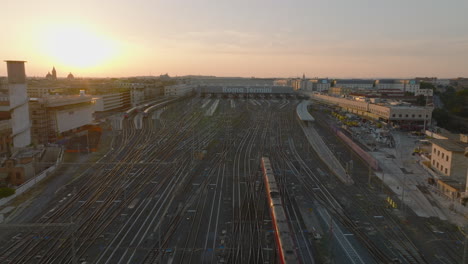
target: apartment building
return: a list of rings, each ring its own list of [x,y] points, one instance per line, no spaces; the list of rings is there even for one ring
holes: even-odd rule
[[[431,139],[432,146],[431,157],[431,167],[438,172],[443,176],[449,177],[452,179],[465,182],[468,168],[468,159],[465,155],[465,151],[468,147],[468,143],[466,140],[466,136],[461,135],[460,140],[442,139]]]

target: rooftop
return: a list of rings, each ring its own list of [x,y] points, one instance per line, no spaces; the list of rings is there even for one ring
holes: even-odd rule
[[[353,84],[373,84],[374,82],[374,80],[364,79],[339,79],[337,80],[336,80],[338,84],[342,83]]]
[[[50,96],[43,98],[30,98],[30,101],[38,101],[43,103],[48,107],[55,107],[74,104],[84,103],[88,103],[92,101],[92,96],[88,95],[63,95],[61,96]]]
[[[468,145],[467,143],[465,143],[458,141],[447,139],[430,139],[430,143],[431,142],[436,145],[437,145],[446,150],[456,152],[464,152]]]
[[[301,103],[297,105],[296,112],[297,110],[297,115],[299,116],[300,120],[305,121],[313,121],[315,120],[310,114],[308,111],[308,108],[307,108],[310,103],[310,101],[302,101]]]

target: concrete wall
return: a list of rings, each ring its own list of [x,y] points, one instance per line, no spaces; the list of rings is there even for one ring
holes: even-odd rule
[[[464,156],[464,153],[455,153],[452,158],[452,162],[451,167],[452,168],[451,175],[454,179],[458,181],[463,182],[465,181],[468,167],[468,158]]]
[[[83,106],[72,109],[60,111],[56,112],[57,129],[59,133],[83,126],[89,124],[93,123],[93,113],[94,109],[93,105],[86,105],[88,106]]]
[[[13,138],[13,147],[18,148],[25,147],[31,143],[30,120],[29,112],[29,108],[26,84],[9,84],[9,95],[11,114],[11,122]]]
[[[113,94],[109,94],[99,95],[92,98],[95,100],[95,111],[107,111],[119,108],[124,106],[123,95],[122,93],[111,93]]]
[[[15,194],[5,198],[0,199],[0,206],[2,206],[18,196],[26,191],[36,184],[38,182],[39,182],[51,174],[63,160],[63,151],[61,151],[59,157],[54,165],[53,165],[35,177],[27,181],[23,184],[17,188]]]

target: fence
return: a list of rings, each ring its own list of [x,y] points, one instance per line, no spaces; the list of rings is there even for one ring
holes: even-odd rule
[[[12,195],[5,198],[0,199],[0,206],[2,206],[10,201],[20,195],[45,178],[53,172],[58,166],[61,162],[63,158],[63,150],[62,148],[55,164],[43,171],[38,175],[37,175],[33,178],[30,179],[18,187],[16,189],[15,194]]]
[[[375,170],[379,170],[379,165],[378,161],[367,152],[364,150],[362,148],[346,135],[339,129],[329,124],[332,130],[336,133],[338,137],[344,141],[357,155],[373,169]]]

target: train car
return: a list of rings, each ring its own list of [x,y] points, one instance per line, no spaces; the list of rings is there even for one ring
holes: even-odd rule
[[[174,102],[184,99],[188,97],[181,97],[179,98],[175,98],[162,102],[158,103],[154,105],[150,106],[143,111],[143,117],[148,117],[151,112],[158,109],[162,108]]]
[[[131,114],[139,112],[138,111],[138,107],[132,107],[132,108],[126,111],[125,111],[123,116],[124,118],[128,118]]]
[[[261,162],[264,179],[270,212],[275,233],[275,241],[277,246],[280,263],[287,264],[299,263],[296,253],[294,249],[295,248],[289,223],[285,211],[277,184],[271,166],[269,158],[263,156]]]

